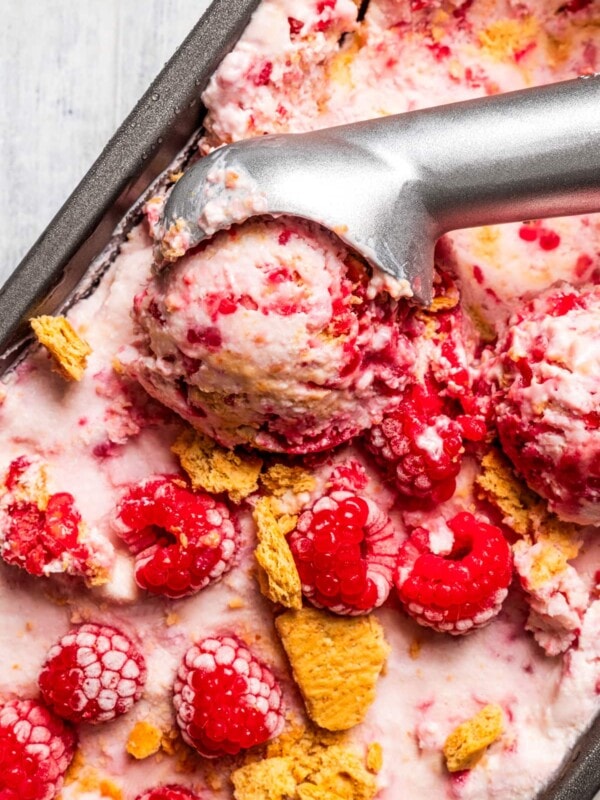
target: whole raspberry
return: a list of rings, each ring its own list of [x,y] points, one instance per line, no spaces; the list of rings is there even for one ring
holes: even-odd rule
[[[186,787],[175,785],[168,785],[151,789],[139,795],[135,800],[198,800],[198,795],[191,791]]]
[[[49,651],[39,677],[39,684],[43,699],[56,714],[75,723],[87,722],[94,724],[110,721],[129,711],[141,696],[146,678],[146,668],[144,658],[130,639],[117,629],[106,625],[87,623],[63,636]]]
[[[454,492],[464,450],[463,443],[464,428],[459,421],[450,417],[444,410],[444,404],[431,382],[420,384],[413,384],[405,392],[402,403],[396,411],[385,416],[381,424],[373,427],[366,436],[366,445],[377,461],[390,475],[400,493],[418,504],[436,505],[448,499]]]
[[[316,607],[325,607],[338,614],[357,615],[367,613],[384,602],[387,598],[392,585],[397,548],[393,527],[386,513],[371,499],[348,491],[332,491],[317,500],[312,507],[300,515],[296,528],[289,537],[289,543],[301,580],[303,593]]]
[[[0,708],[0,799],[5,800],[52,800],[61,789],[64,775],[74,756],[77,742],[75,734],[68,725],[56,717],[49,709],[34,700],[14,700]]]
[[[21,456],[11,463],[4,479],[4,487],[0,486],[0,556],[8,564],[20,567],[36,577],[64,573],[94,579],[108,570],[112,559],[112,546],[105,540],[90,533],[83,524],[72,495],[65,492],[49,494],[46,484],[46,466],[40,459]]]
[[[416,528],[400,549],[395,582],[399,598],[408,613],[422,625],[455,635],[463,634],[488,623],[499,611],[506,596],[512,575],[512,555],[508,544],[499,528],[484,522],[466,511],[448,520],[443,528],[431,532],[423,528]]]
[[[205,639],[187,651],[178,672],[174,687],[174,704],[177,714],[177,721],[185,741],[202,755],[208,758],[236,754],[241,750],[262,744],[280,733],[284,724],[281,689],[270,669],[257,659],[242,642],[230,635]]]
[[[499,340],[496,353],[497,361],[490,366],[491,380],[495,380],[498,394],[494,407],[497,428],[503,449],[527,484],[548,501],[549,507],[561,518],[581,524],[600,524],[600,337],[600,286],[590,286],[579,289],[565,284],[553,287],[517,310],[510,321],[507,331]]]
[[[238,544],[237,527],[225,505],[206,494],[193,492],[181,485],[181,480],[168,475],[148,479],[128,491],[118,505],[115,528],[136,556],[136,580],[139,586],[153,594],[174,598],[180,598],[194,594],[217,580],[232,567]]]

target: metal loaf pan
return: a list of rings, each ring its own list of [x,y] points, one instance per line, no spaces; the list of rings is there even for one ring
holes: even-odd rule
[[[53,313],[68,306],[91,291],[116,256],[127,232],[140,218],[141,199],[167,168],[175,163],[182,164],[193,154],[203,116],[200,93],[224,56],[234,46],[260,0],[213,0],[212,4],[109,142],[97,160],[0,291],[0,375],[19,358],[29,340],[28,318],[41,313]],[[566,760],[552,785],[542,792],[536,800],[592,800],[600,787],[600,721],[599,717],[592,727],[579,741]],[[360,6],[363,14],[367,4],[364,0]]]

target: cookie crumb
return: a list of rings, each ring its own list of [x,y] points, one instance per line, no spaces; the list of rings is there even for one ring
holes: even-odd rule
[[[234,597],[229,600],[228,604],[228,608],[232,610],[242,609],[246,605],[244,600],[240,597]]]
[[[165,624],[170,627],[180,623],[180,617],[175,611],[169,611],[165,616]]]
[[[472,717],[456,727],[447,738],[443,747],[443,751],[448,771],[453,772],[474,768],[484,754],[487,747],[497,740],[503,732],[504,728],[502,709],[498,705],[488,704]]]
[[[293,671],[293,675],[303,697],[309,717],[319,726],[331,731],[347,730],[361,722],[375,697],[375,686],[389,652],[382,627],[374,616],[342,617],[311,608],[285,612],[274,621]]]
[[[409,655],[412,660],[419,659],[422,647],[422,643],[420,639],[416,637],[411,642],[409,648]]]
[[[367,748],[366,764],[368,770],[374,773],[379,773],[383,765],[383,749],[380,743],[376,742],[371,742]]]
[[[238,800],[286,800],[290,798],[297,797],[296,790],[297,785],[294,779],[288,758],[269,758],[241,768],[232,773],[231,779],[234,786],[234,797]]]
[[[280,497],[288,491],[298,494],[305,492],[310,492],[314,490],[316,483],[314,476],[302,468],[297,466],[288,466],[280,463],[270,466],[260,477],[261,482],[268,492],[276,497]]]
[[[54,362],[54,369],[65,379],[71,381],[81,381],[87,365],[87,359],[92,351],[88,343],[78,335],[68,320],[63,316],[56,317],[44,315],[30,319],[30,324],[39,343],[48,351]]]
[[[288,608],[298,609],[302,608],[301,582],[286,536],[295,526],[297,517],[279,513],[277,499],[270,497],[264,497],[259,500],[253,511],[253,517],[257,526],[258,545],[255,551],[255,557],[262,571],[259,577],[261,592],[271,600]]]
[[[136,759],[141,760],[149,757],[157,753],[160,749],[163,736],[162,731],[154,725],[145,721],[141,721],[136,723],[130,732],[128,738],[126,748],[127,753]]]
[[[200,489],[213,494],[227,493],[234,503],[239,503],[258,489],[258,479],[262,466],[262,461],[259,457],[227,450],[208,437],[189,428],[183,431],[171,448],[178,457],[182,467],[189,477],[194,490]]]

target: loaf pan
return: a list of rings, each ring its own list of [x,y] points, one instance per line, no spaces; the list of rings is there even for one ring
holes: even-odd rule
[[[140,219],[143,200],[160,181],[164,171],[184,164],[195,151],[204,112],[199,96],[223,57],[233,48],[260,0],[215,0],[109,142],[94,164],[0,291],[0,375],[24,353],[29,340],[28,318],[66,308],[91,291],[115,258],[127,233]],[[599,717],[589,731],[582,736],[551,784],[535,800],[592,800],[600,787],[600,721]],[[361,15],[367,5],[362,2]]]

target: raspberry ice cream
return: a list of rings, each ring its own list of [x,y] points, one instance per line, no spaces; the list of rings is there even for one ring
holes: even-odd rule
[[[600,216],[534,221],[451,233],[437,244],[435,300],[426,310],[392,297],[334,235],[304,222],[259,219],[222,234],[167,268],[155,264],[153,235],[162,196],[147,203],[147,222],[133,227],[96,287],[62,318],[40,322],[46,352],[34,347],[1,382],[0,405],[0,796],[15,800],[171,800],[341,799],[531,800],[545,790],[600,709],[600,544],[594,471],[597,286],[600,270]],[[353,0],[264,0],[239,43],[218,69],[202,98],[208,111],[199,152],[249,136],[314,129],[598,72],[598,2],[550,0],[371,0],[362,19]]]
[[[398,304],[386,295],[371,297],[368,270],[333,236],[307,223],[283,220],[254,222],[220,235],[154,277],[135,303],[135,318],[142,332],[138,353],[127,351],[120,357],[127,368],[152,395],[199,429],[229,447],[246,443],[267,450],[303,453],[325,449],[348,439],[380,420],[386,408],[394,405],[393,395],[402,387],[414,358],[408,343],[401,333]]]
[[[530,487],[548,500],[550,508],[564,519],[586,524],[600,524],[600,423],[598,404],[600,397],[600,287],[594,286],[576,289],[564,283],[533,299],[516,312],[498,346],[499,362],[498,371],[499,397],[495,409],[498,430],[504,450]]]

